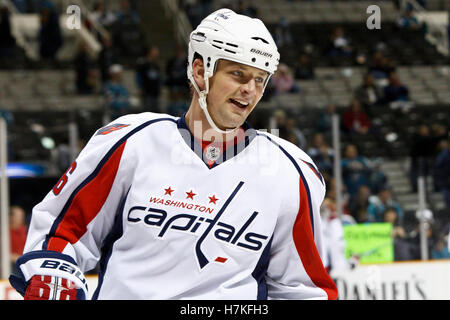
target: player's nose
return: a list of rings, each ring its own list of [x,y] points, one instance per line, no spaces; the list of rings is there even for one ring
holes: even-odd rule
[[[250,79],[241,85],[241,92],[243,93],[251,96],[255,94],[256,92],[256,82],[254,78],[250,78]]]

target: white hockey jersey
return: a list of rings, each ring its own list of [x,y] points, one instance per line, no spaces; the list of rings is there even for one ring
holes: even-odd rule
[[[212,165],[187,127],[184,119],[161,114],[144,113],[122,117],[96,132],[71,166],[45,198],[34,208],[24,253],[17,263],[24,283],[35,274],[61,276],[69,279],[88,292],[83,274],[99,265],[99,282],[92,299],[337,299],[337,288],[323,266],[322,233],[320,223],[320,206],[325,194],[324,181],[309,157],[296,146],[273,135],[255,130],[244,124],[245,139],[219,155],[208,154],[216,160]]]

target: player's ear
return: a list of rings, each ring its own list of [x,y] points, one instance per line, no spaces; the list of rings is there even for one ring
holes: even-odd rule
[[[198,58],[196,59],[195,59],[192,66],[193,68],[193,78],[200,90],[204,90],[205,88],[204,72],[205,72],[203,61],[202,59]]]

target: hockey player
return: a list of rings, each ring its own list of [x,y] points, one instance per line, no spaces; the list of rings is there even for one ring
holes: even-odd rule
[[[99,265],[98,287],[91,294],[94,299],[337,299],[337,288],[324,268],[320,208],[325,192],[324,182],[311,159],[296,146],[273,135],[252,129],[245,120],[263,95],[264,89],[279,62],[279,54],[271,35],[261,21],[221,9],[207,16],[190,35],[188,75],[193,88],[193,98],[188,112],[180,118],[162,114],[148,113],[123,116],[95,133],[72,165],[45,198],[34,209],[24,254],[16,263],[21,273],[10,277],[11,284],[27,299],[84,299],[89,297],[84,273]]]

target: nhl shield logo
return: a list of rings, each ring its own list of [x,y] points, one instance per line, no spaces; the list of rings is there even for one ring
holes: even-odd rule
[[[206,150],[206,158],[211,161],[216,161],[220,156],[220,149],[217,147],[212,146],[208,146]]]

